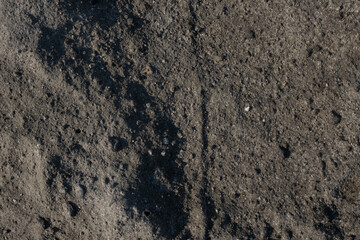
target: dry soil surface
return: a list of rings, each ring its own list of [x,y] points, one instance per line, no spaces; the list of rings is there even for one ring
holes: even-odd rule
[[[0,239],[206,239],[317,239],[360,239],[360,2],[355,0],[57,0],[0,0]]]

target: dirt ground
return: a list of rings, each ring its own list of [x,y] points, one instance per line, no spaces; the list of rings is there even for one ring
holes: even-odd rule
[[[341,239],[352,240],[360,238],[360,2],[355,0],[217,0],[211,1],[195,0],[0,0],[0,239],[206,239],[307,239],[322,240]]]

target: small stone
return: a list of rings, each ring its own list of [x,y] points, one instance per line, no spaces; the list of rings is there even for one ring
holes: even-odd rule
[[[249,106],[247,106],[243,109],[247,112],[250,111],[251,107]]]
[[[119,76],[125,78],[125,74],[123,68],[122,67],[118,68],[118,70]]]
[[[145,67],[141,72],[141,74],[145,76],[149,76],[153,74],[151,67],[149,65],[145,66]]]
[[[161,154],[161,156],[165,156],[166,155],[165,151],[162,151]]]

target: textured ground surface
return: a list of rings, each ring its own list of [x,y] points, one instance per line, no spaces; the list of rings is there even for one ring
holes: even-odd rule
[[[228,0],[224,1],[182,0],[158,1],[142,0],[0,0],[0,239],[287,239],[360,239],[360,34],[360,2],[353,0],[302,1],[296,0]]]

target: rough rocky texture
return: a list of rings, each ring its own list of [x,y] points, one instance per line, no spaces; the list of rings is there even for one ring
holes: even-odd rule
[[[353,0],[302,1],[296,0],[229,0],[225,1],[181,0],[159,1],[141,0],[0,0],[0,239],[360,239],[360,207],[360,68],[360,2]]]

